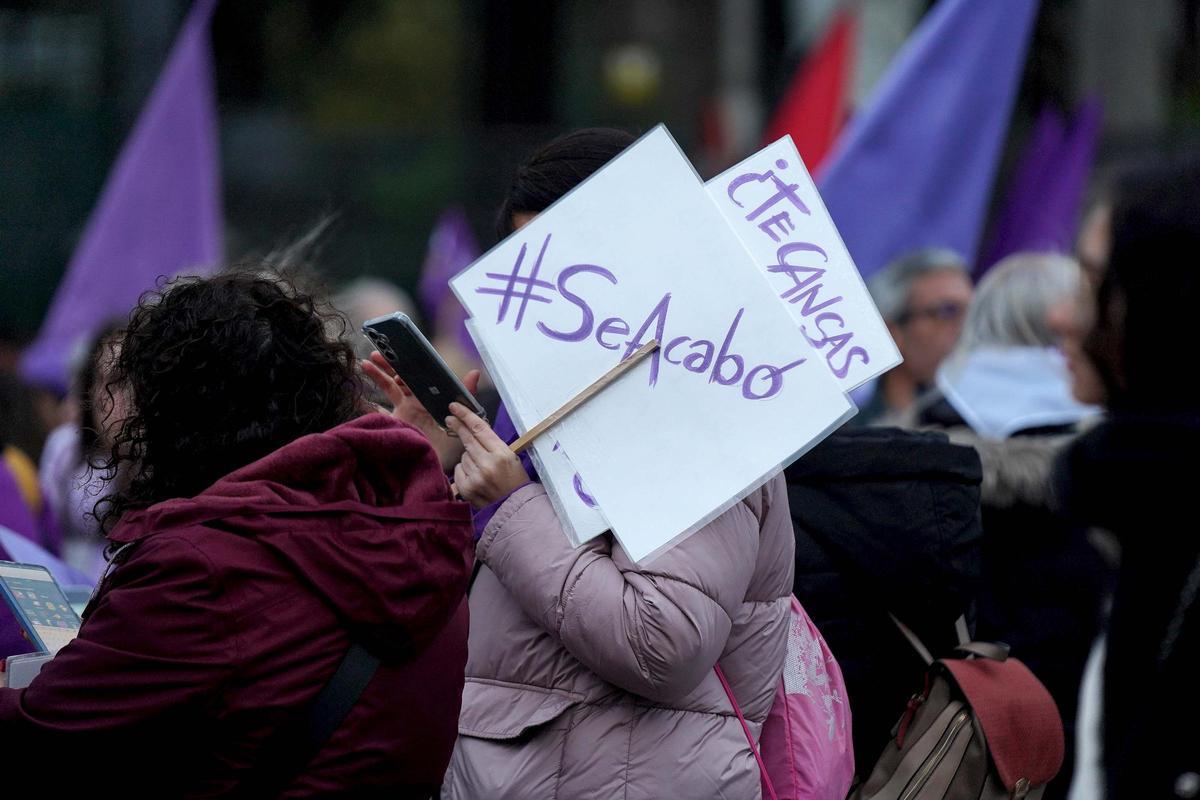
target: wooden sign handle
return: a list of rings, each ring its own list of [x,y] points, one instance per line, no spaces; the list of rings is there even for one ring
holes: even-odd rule
[[[519,454],[529,447],[533,441],[553,426],[572,413],[597,394],[649,356],[659,348],[659,342],[651,339],[629,357],[615,366],[582,391],[577,394],[511,444],[509,449],[515,454]]]
[[[581,391],[511,444],[509,449],[515,454],[519,454],[525,450],[540,436],[556,424],[575,411],[605,388],[659,349],[660,343],[656,340],[650,340],[629,357],[622,361]],[[456,497],[457,490],[452,482],[450,489]]]

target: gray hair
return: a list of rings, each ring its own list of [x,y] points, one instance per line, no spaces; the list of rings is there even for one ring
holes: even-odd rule
[[[961,335],[949,360],[953,361],[964,357],[980,347],[1049,347],[1056,343],[1057,337],[1048,324],[1048,313],[1054,307],[1075,297],[1080,289],[1081,271],[1077,261],[1067,256],[1055,254],[1020,253],[1007,257],[992,268],[978,286],[966,317]]]
[[[345,320],[347,339],[360,358],[367,358],[375,347],[361,334],[360,325],[370,319],[399,311],[413,318],[417,318],[417,308],[410,295],[394,283],[378,277],[364,276],[352,280],[331,298],[331,304]]]
[[[883,319],[887,322],[897,322],[907,309],[912,287],[918,280],[930,274],[945,271],[952,271],[967,274],[966,261],[955,251],[944,248],[925,248],[907,254],[891,262],[872,277],[868,284],[869,291]]]

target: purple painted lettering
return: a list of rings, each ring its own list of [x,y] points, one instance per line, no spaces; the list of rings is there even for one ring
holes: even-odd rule
[[[788,301],[794,304],[801,303],[801,315],[806,317],[815,312],[839,302],[843,299],[841,296],[830,298],[814,306],[813,301],[823,287],[822,283],[815,283],[796,294]]]
[[[644,339],[652,324],[656,322],[654,335],[650,337],[662,342],[664,334],[664,329],[671,296],[668,291],[661,299],[652,310],[633,338],[628,341],[622,360],[629,358],[644,343]],[[650,370],[649,385],[654,386],[657,382],[662,348],[650,355]]]
[[[684,368],[694,373],[702,373],[708,370],[712,364],[715,348],[714,342],[702,339],[698,339],[688,346],[689,351],[701,346],[702,351],[689,354],[683,360]]]
[[[853,339],[853,333],[847,332],[848,333],[837,334],[826,338],[823,344],[828,345],[833,345],[830,351],[826,356],[827,362]]]
[[[768,235],[774,242],[778,243],[782,240],[780,236],[770,229],[775,226],[783,237],[795,229],[795,225],[792,221],[789,212],[784,211],[774,215],[758,225],[758,228]]]
[[[622,336],[629,334],[630,330],[628,324],[624,319],[617,317],[610,317],[601,322],[596,332],[596,341],[604,348],[610,350],[617,350],[620,346],[619,342],[610,344],[605,341],[605,335],[610,332]]]
[[[849,371],[853,360],[857,356],[861,361],[865,365],[870,363],[870,358],[867,352],[863,348],[855,346],[848,352],[844,363],[839,367],[833,366],[832,361],[829,362],[835,376],[840,379],[845,378]]]
[[[562,270],[557,279],[557,290],[560,295],[580,309],[582,316],[580,325],[575,331],[565,332],[556,331],[541,322],[537,323],[537,328],[548,337],[560,341],[572,342],[581,341],[591,334],[594,318],[592,310],[582,298],[567,289],[566,284],[569,279],[578,273],[590,273],[600,275],[615,285],[618,281],[611,272],[601,266],[586,264],[576,264]]]
[[[821,326],[827,321],[832,319],[837,323],[840,329],[844,329],[845,326],[843,318],[838,314],[831,312],[826,312],[817,315],[812,324],[823,337],[819,340],[812,337],[804,325],[800,326],[801,331],[805,337],[814,348],[821,349],[830,339],[833,334],[826,333]]]
[[[520,274],[529,248],[523,244],[510,274],[486,274],[489,278],[500,282],[504,288],[476,288],[478,293],[498,295],[501,299],[497,322],[503,322],[515,298],[518,304],[514,329],[519,331],[528,302],[551,302],[550,298],[536,295],[536,289],[552,289],[578,310],[581,319],[575,329],[558,330],[539,320],[535,325],[543,335],[560,342],[579,342],[593,336],[598,345],[609,350],[623,350],[621,360],[627,359],[650,338],[663,342],[672,295],[665,292],[641,323],[636,332],[623,343],[617,340],[629,334],[631,326],[624,318],[612,316],[595,325],[596,316],[590,304],[569,286],[576,275],[594,274],[617,286],[618,280],[610,270],[595,264],[574,264],[561,270],[554,285],[537,277],[551,236],[547,236],[528,276]],[[657,385],[662,360],[696,374],[708,373],[708,382],[724,386],[741,386],[742,397],[752,400],[768,399],[782,392],[786,372],[805,362],[803,358],[782,366],[761,364],[748,371],[745,357],[735,351],[735,337],[746,312],[744,307],[736,311],[719,347],[712,341],[683,335],[674,336],[650,358],[649,386]],[[825,269],[791,263],[788,258],[799,252],[815,252],[828,260],[823,249],[813,243],[789,243],[778,248],[779,264],[768,267],[769,271],[791,275],[794,285],[785,296],[801,292],[805,317],[841,299],[840,297],[814,304]],[[822,326],[829,321],[844,329],[845,323],[840,315],[830,312],[816,315],[810,324],[823,338],[816,340],[803,325],[801,331],[814,347],[827,351],[826,359],[837,373],[831,359],[852,339],[853,333],[827,333]],[[842,378],[856,358],[868,363],[870,358],[862,348],[853,348],[839,369]],[[783,212],[762,225],[785,231],[792,218]],[[596,505],[576,478],[576,486],[581,498],[590,505]],[[689,352],[678,358],[674,357],[681,346]]]
[[[534,294],[536,288],[553,289],[553,284],[537,278],[551,235],[547,234],[529,276],[523,276],[519,273],[527,251],[527,243],[522,245],[512,272],[508,275],[495,273],[485,273],[486,277],[503,283],[505,288],[477,288],[475,293],[500,295],[501,299],[497,319],[497,325],[504,321],[511,301],[514,297],[518,298],[519,304],[514,330],[520,330],[526,308],[530,301],[550,303],[551,298]]]
[[[729,353],[733,338],[744,313],[744,308],[740,308],[734,318],[729,328],[717,355],[712,374],[709,379],[709,383],[715,382],[725,386],[734,385],[741,381],[745,366],[742,356]],[[735,371],[732,377],[726,377],[723,373],[723,367],[726,362],[733,362]]]
[[[762,174],[750,172],[739,176],[732,181],[727,188],[727,195],[732,202],[740,208],[744,208],[744,204],[735,198],[735,193],[744,185],[751,182],[761,182],[769,178],[775,176],[773,172]]]
[[[682,365],[682,359],[678,360],[673,360],[670,355],[676,347],[684,342],[689,341],[691,337],[685,336],[679,336],[671,340],[663,350],[663,356],[666,361],[671,364],[678,365]]]
[[[813,324],[822,338],[814,339],[809,333],[805,326],[801,325],[801,331],[812,346],[820,351],[832,345],[831,349],[825,354],[825,358],[833,374],[840,379],[845,378],[855,357],[859,358],[864,364],[870,364],[870,358],[866,349],[856,346],[851,349],[840,366],[835,366],[834,357],[848,344],[853,340],[853,332],[828,333],[821,326],[827,321],[834,320],[843,332],[846,324],[840,315],[830,312],[817,314]]]
[[[785,372],[806,362],[804,357],[781,367],[765,364],[755,367],[747,376],[742,388],[743,397],[752,400],[758,400],[767,399],[777,394],[783,388],[783,376]],[[760,372],[764,373],[764,378],[770,382],[766,391],[761,393],[756,392],[753,387],[756,377]]]
[[[581,477],[578,473],[575,473],[573,480],[574,490],[581,501],[591,508],[597,508],[598,505],[592,496],[584,488]]]
[[[820,281],[826,271],[822,268],[790,263],[789,257],[796,253],[818,253],[827,263],[828,257],[824,249],[815,244],[804,242],[786,243],[777,250],[778,263],[767,267],[767,272],[786,275],[793,281],[793,285],[783,292],[779,297],[791,303],[803,302],[802,316],[807,316],[841,300],[839,295],[815,306],[812,302],[822,287]]]
[[[727,188],[727,196],[740,208],[745,208],[744,204],[735,197],[735,193],[743,186],[748,183],[761,183],[769,181],[774,185],[775,193],[744,217],[749,221],[754,221],[765,211],[785,199],[794,207],[807,216],[811,212],[797,194],[799,184],[789,184],[781,179],[772,170],[764,173],[747,173],[739,176],[732,181]],[[784,169],[787,165],[785,161],[780,160],[775,163],[780,169]]]

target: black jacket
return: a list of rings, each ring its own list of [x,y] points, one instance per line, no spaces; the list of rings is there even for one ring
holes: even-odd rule
[[[1109,626],[1104,682],[1103,747],[1109,800],[1196,796],[1175,791],[1200,779],[1200,734],[1195,724],[1200,715],[1200,601],[1194,598],[1200,580],[1200,526],[1196,520],[1197,460],[1200,455],[1200,418],[1116,417],[1081,436],[1060,460],[1059,491],[1067,507],[1083,521],[1107,529],[1118,537],[1122,553]]]
[[[785,471],[796,538],[795,593],[825,638],[844,672],[852,715],[857,773],[867,775],[882,751],[910,696],[922,688],[925,665],[887,617],[890,610],[915,630],[935,655],[947,655],[956,643],[954,621],[968,609],[977,587],[980,568],[980,462],[973,449],[950,444],[944,434],[911,432],[888,428],[842,429],[824,441]]]
[[[1075,733],[1080,686],[1088,657],[1102,626],[1105,605],[1112,588],[1112,569],[1088,540],[1087,527],[1060,514],[1051,486],[1055,457],[1078,435],[1074,424],[1022,430],[1003,440],[979,438],[938,391],[927,397],[917,423],[946,428],[953,441],[972,444],[980,454],[983,470],[981,499],[984,536],[982,548],[982,580],[976,608],[976,638],[1009,644],[1011,654],[1026,664],[1052,695],[1062,718],[1066,745],[1063,766],[1044,794],[1046,800],[1066,798],[1074,770]]]

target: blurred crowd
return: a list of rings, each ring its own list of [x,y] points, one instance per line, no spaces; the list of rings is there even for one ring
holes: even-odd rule
[[[80,636],[23,695],[0,698],[0,733],[43,745],[68,735],[99,760],[145,742],[163,719],[200,726],[185,737],[190,757],[157,743],[154,779],[192,796],[237,787],[317,793],[354,787],[409,787],[411,796],[540,797],[758,796],[757,771],[710,667],[719,663],[754,725],[765,719],[786,636],[783,601],[794,593],[840,662],[852,715],[854,760],[865,779],[927,667],[890,619],[899,617],[937,657],[954,652],[964,623],[975,640],[1003,642],[1049,690],[1064,724],[1067,760],[1044,797],[1200,797],[1200,744],[1187,723],[1198,715],[1200,543],[1190,501],[1200,436],[1200,400],[1186,375],[1187,322],[1200,306],[1200,164],[1164,159],[1116,171],[1086,215],[1073,253],[1017,252],[980,273],[964,254],[935,247],[898,255],[868,286],[905,360],[871,387],[858,416],[762,488],[646,569],[631,562],[610,538],[570,547],[532,465],[506,452],[515,433],[485,375],[479,392],[494,426],[468,413],[433,422],[379,360],[358,332],[363,320],[400,310],[425,319],[427,334],[460,376],[481,368],[441,290],[422,308],[397,286],[365,277],[328,294],[288,254],[169,286],[75,352],[68,393],[25,382],[7,357],[0,379],[0,558],[48,564],[63,586],[100,587]],[[381,652],[382,674],[344,732],[311,761],[263,778],[254,764],[298,697],[314,694],[350,642]],[[500,209],[500,234],[517,229],[633,141],[627,134],[597,129],[557,140],[522,167]],[[463,600],[472,561],[469,645]],[[445,493],[449,474],[472,509]],[[398,552],[385,543],[399,530],[408,538]],[[392,664],[388,646],[409,654]]]

